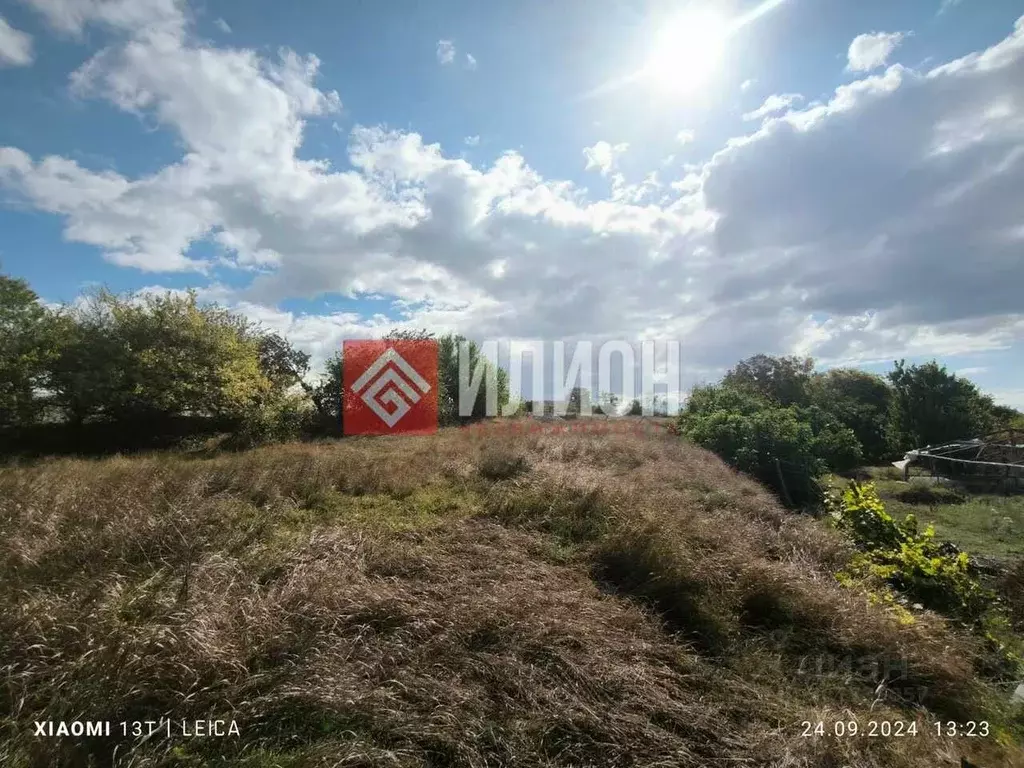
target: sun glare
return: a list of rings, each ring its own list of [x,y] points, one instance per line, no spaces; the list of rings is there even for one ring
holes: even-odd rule
[[[658,89],[674,94],[692,94],[708,84],[719,69],[731,28],[724,18],[709,6],[688,8],[673,19],[656,35],[643,74]]]

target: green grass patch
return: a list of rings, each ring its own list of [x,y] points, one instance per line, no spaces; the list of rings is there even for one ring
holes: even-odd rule
[[[282,522],[303,527],[317,525],[340,525],[372,530],[403,531],[434,528],[453,518],[465,518],[477,513],[481,507],[478,494],[470,488],[441,485],[431,485],[415,489],[407,496],[399,498],[389,494],[370,494],[354,496],[331,490],[320,492],[309,507],[296,507],[283,513]]]
[[[879,477],[875,482],[876,489],[888,512],[898,521],[902,521],[910,514],[914,514],[923,526],[933,525],[937,539],[950,542],[972,555],[1008,559],[1024,557],[1024,495],[970,494],[936,483],[929,478],[911,478],[909,482],[886,478],[886,467],[868,468],[869,474]],[[832,487],[841,488],[847,484],[845,480],[833,478]]]

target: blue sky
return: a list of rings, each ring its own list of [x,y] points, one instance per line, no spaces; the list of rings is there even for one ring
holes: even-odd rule
[[[195,288],[282,331],[319,359],[346,337],[378,334],[395,325],[451,329],[486,338],[605,339],[680,338],[691,379],[713,379],[726,365],[755,352],[812,354],[826,365],[855,364],[882,371],[893,358],[940,359],[1009,403],[1024,407],[1024,300],[1024,27],[1022,2],[779,0],[716,3],[712,31],[734,26],[716,49],[691,33],[709,17],[701,2],[367,2],[181,2],[170,0],[5,0],[0,9],[0,270],[27,279],[46,301],[70,301],[94,283],[120,290]]]

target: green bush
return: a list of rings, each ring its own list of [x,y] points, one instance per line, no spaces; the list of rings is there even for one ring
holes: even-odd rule
[[[885,379],[877,375],[854,369],[839,368],[813,375],[809,387],[811,401],[853,431],[862,447],[865,461],[874,464],[885,460],[891,455],[891,448],[888,441],[888,433],[893,391]]]
[[[934,529],[930,526],[920,533],[916,518],[911,514],[900,524],[886,512],[873,484],[853,482],[842,494],[830,496],[828,505],[836,525],[850,536],[860,551],[843,576],[847,578],[866,578],[880,580],[929,608],[971,621],[980,619],[995,597],[970,573],[967,553],[947,554],[934,538]]]
[[[831,469],[842,470],[858,465],[861,458],[860,446],[852,432],[815,407],[781,406],[746,388],[720,385],[695,388],[678,420],[679,432],[694,442],[714,452],[738,469],[752,475],[776,490],[781,497],[799,508],[821,501],[814,478]]]
[[[315,413],[307,398],[300,395],[285,395],[267,402],[252,410],[228,439],[225,447],[236,449],[245,449],[269,443],[299,439],[309,428]]]

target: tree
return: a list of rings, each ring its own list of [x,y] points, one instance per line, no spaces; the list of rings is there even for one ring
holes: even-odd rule
[[[762,354],[757,354],[738,363],[734,368],[727,372],[722,382],[726,386],[748,389],[783,406],[794,405],[805,405],[809,403],[808,389],[815,362],[810,358],[788,357],[775,357]]]
[[[566,416],[572,417],[576,417],[580,416],[583,407],[584,401],[583,391],[581,387],[577,386],[571,389],[567,403],[566,410]],[[586,401],[589,403],[589,396]]]
[[[893,393],[892,389],[882,377],[855,369],[843,368],[812,376],[809,385],[810,399],[812,403],[827,412],[853,431],[862,447],[865,461],[873,464],[885,460],[891,451],[888,441],[888,429]]]
[[[982,395],[973,383],[948,372],[946,368],[933,361],[920,365],[907,366],[902,359],[887,376],[894,389],[890,426],[890,441],[895,449],[902,450],[938,444],[981,435],[991,430],[993,423],[991,398]]]
[[[55,336],[51,313],[39,302],[39,298],[26,281],[0,275],[0,426],[20,426],[29,424],[37,420],[42,404],[38,390],[45,385],[46,368],[55,354]]]
[[[276,388],[285,391],[301,383],[308,372],[310,356],[306,353],[296,349],[282,336],[255,326],[250,331],[258,340],[258,351],[261,371],[269,378]]]
[[[487,411],[487,391],[489,379],[493,377],[496,388],[495,397],[497,408],[501,411],[509,401],[508,373],[482,356],[482,350],[477,343],[463,336],[449,333],[438,338],[439,422],[444,426],[483,418],[489,415]],[[462,416],[459,412],[460,373],[460,355],[465,353],[468,357],[468,372],[472,380],[479,365],[484,368],[483,384],[478,391],[470,415]]]
[[[1012,407],[1000,405],[994,405],[991,409],[991,414],[993,422],[993,429],[1007,429],[1024,430],[1024,413]]]
[[[342,408],[343,386],[343,359],[340,351],[336,351],[326,362],[319,382],[309,390],[314,407],[323,426],[336,426],[338,432],[341,431],[343,409]]]
[[[134,295],[118,296],[102,289],[79,305],[67,308],[60,314],[61,342],[48,378],[57,403],[61,404],[74,422],[96,417],[120,421],[147,420],[186,415],[241,420],[273,404],[294,381],[294,372],[287,367],[301,362],[301,356],[289,351],[287,342],[254,329],[247,320],[215,305],[199,305],[195,294]]]
[[[434,333],[424,330],[393,330],[385,336],[384,340],[411,341],[430,340],[438,342],[438,416],[440,425],[449,425],[486,416],[486,397],[487,375],[474,403],[471,416],[460,417],[458,410],[459,378],[459,355],[464,343],[468,352],[471,377],[478,363],[482,363],[487,369],[493,367],[497,386],[497,404],[500,410],[508,401],[509,396],[506,371],[481,358],[481,351],[478,345],[462,336],[450,334],[435,338]],[[319,382],[308,390],[321,423],[341,426],[343,418],[342,400],[345,395],[343,385],[343,355],[339,350],[327,361]]]

